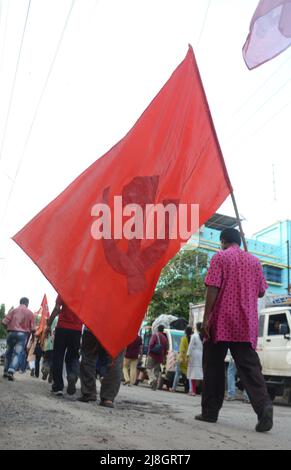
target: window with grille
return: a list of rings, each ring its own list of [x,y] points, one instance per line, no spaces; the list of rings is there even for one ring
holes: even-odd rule
[[[270,282],[282,283],[282,269],[280,268],[268,265],[264,265],[263,268],[263,270],[266,280]]]

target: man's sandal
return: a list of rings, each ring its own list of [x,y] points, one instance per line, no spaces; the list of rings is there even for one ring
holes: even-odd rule
[[[108,400],[101,400],[100,402],[100,406],[111,408],[114,408],[114,403],[112,401]]]

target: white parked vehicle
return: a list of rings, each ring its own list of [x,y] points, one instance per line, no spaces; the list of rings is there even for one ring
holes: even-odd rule
[[[6,339],[0,339],[0,364],[4,364],[6,351]]]
[[[291,405],[291,296],[267,295],[258,301],[259,309],[259,334],[257,350],[261,361],[263,374],[265,378],[271,398],[273,399],[277,396],[283,396]],[[190,323],[194,326],[197,321],[201,321],[203,317],[204,304],[194,305],[190,303]],[[227,355],[226,362],[229,362],[229,355]]]
[[[268,307],[261,310],[259,318],[259,336],[257,349],[261,362],[264,376],[272,399],[276,396],[283,396],[291,405],[291,313],[291,306],[289,301],[284,305],[273,307]]]

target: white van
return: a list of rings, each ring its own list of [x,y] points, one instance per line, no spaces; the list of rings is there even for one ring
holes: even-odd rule
[[[262,364],[263,372],[271,398],[273,399],[277,396],[283,396],[291,405],[291,313],[291,305],[284,306],[265,308],[260,312],[259,321],[259,336],[257,350]]]
[[[283,396],[291,405],[291,296],[285,295],[267,295],[259,300],[258,304],[260,313],[259,320],[259,334],[257,350],[261,361],[263,372],[271,398],[273,399],[277,396]],[[190,303],[190,318],[193,318],[192,323],[193,325],[197,319],[201,319],[204,304],[194,305]],[[262,308],[264,304],[270,306],[267,308]],[[229,362],[229,355],[227,355],[226,362]]]

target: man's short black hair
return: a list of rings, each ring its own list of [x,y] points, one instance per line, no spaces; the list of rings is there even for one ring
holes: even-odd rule
[[[196,324],[196,328],[199,334],[200,332],[201,334],[203,324],[201,323],[203,322],[199,322]]]
[[[164,332],[164,327],[165,329],[164,325],[159,325],[158,328],[158,332]]]
[[[237,230],[233,228],[227,228],[222,231],[220,235],[220,239],[222,242],[222,240],[227,243],[235,243],[241,246],[241,236],[238,230]]]
[[[185,329],[185,332],[186,336],[191,336],[193,334],[193,330],[191,326],[188,325]]]
[[[24,297],[20,299],[20,305],[24,305],[28,306],[29,304],[29,299],[25,297]]]

